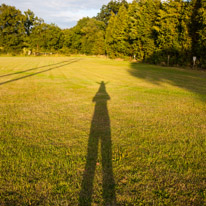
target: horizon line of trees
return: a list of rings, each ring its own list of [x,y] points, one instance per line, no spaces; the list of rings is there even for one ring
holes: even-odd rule
[[[46,24],[44,20],[39,18],[30,10],[23,13],[14,7],[4,4],[0,5],[0,53],[11,53],[48,52],[68,54],[105,55],[111,58],[126,58],[135,59],[139,61],[156,64],[180,66],[191,66],[193,61],[193,57],[196,56],[196,64],[201,68],[206,68],[206,0],[169,0],[165,1],[157,0],[134,0],[131,4],[124,0],[111,0],[107,5],[103,5],[97,16],[92,18],[86,17],[78,21],[77,25],[69,29],[61,29],[54,24]]]

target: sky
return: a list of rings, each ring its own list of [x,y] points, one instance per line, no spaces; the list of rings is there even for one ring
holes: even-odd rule
[[[46,23],[54,23],[63,29],[66,28],[70,28],[76,25],[77,21],[80,19],[84,17],[91,17],[96,16],[96,15],[100,10],[103,4],[107,4],[110,0],[0,0],[0,4],[4,3],[4,4],[12,6],[14,6],[22,11],[26,11],[29,9],[34,12],[35,15],[40,18],[44,19]],[[128,0],[129,3],[132,0]]]

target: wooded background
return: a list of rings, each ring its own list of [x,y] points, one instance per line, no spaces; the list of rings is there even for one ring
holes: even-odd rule
[[[107,5],[103,5],[99,13],[93,18],[86,17],[78,21],[77,25],[69,29],[60,29],[57,25],[45,23],[43,19],[36,17],[34,13],[30,10],[23,13],[15,7],[3,4],[0,7],[0,53],[19,54],[57,53],[70,54],[105,55],[111,58],[126,58],[135,59],[139,61],[157,64],[175,66],[192,66],[193,62],[193,56],[197,57],[196,65],[200,68],[206,68],[206,0],[192,0],[188,1],[178,0],[170,0],[166,1],[156,0],[137,0],[130,3],[124,0],[119,1],[110,1]]]

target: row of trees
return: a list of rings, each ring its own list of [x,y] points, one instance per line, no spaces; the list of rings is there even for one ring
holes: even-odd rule
[[[123,0],[116,1],[112,0],[107,5],[103,5],[96,17],[90,18],[84,18],[78,21],[77,25],[70,29],[66,29],[62,30],[53,24],[47,24],[41,19],[35,17],[34,13],[29,10],[23,14],[14,7],[8,6],[4,4],[0,6],[0,47],[3,52],[20,52],[23,48],[30,49],[34,51],[47,51],[52,52],[56,51],[64,53],[79,53],[91,55],[107,55],[112,58],[120,57],[121,58],[128,57],[147,62],[158,64],[183,65],[191,65],[193,56],[197,56],[197,62],[200,67],[205,68],[206,64],[206,0],[169,0],[165,1],[157,0],[135,0],[131,3],[127,3],[127,1]]]
[[[28,10],[22,14],[22,12],[14,7],[3,4],[0,7],[0,51],[3,53],[12,53],[16,54],[26,50],[32,50],[36,52],[41,51],[56,51],[62,48],[63,42],[63,34],[60,28],[53,24],[48,24],[44,23],[43,19],[37,18],[32,11]]]

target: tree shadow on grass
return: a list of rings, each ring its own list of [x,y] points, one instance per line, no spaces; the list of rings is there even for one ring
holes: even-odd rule
[[[112,146],[111,135],[110,120],[108,111],[107,106],[107,101],[111,98],[106,91],[105,83],[102,80],[98,91],[94,97],[92,102],[96,102],[95,107],[93,118],[91,124],[90,133],[88,143],[88,150],[86,163],[81,188],[79,199],[79,206],[88,206],[92,204],[93,184],[98,155],[98,147],[99,141],[101,144],[102,165],[103,185],[103,193],[104,205],[109,206],[116,205],[115,184],[113,175],[112,160]]]
[[[65,66],[73,63],[78,61],[80,60],[75,59],[74,60],[61,62],[57,64],[44,66],[42,67],[30,69],[20,72],[18,73],[21,73],[29,71],[36,69],[42,68],[44,67],[53,66],[49,68],[48,69],[37,72],[23,76],[9,80],[2,82],[0,82],[0,86],[5,84],[17,81],[23,79],[33,76],[49,71]],[[17,73],[12,73],[15,74],[19,74]]]
[[[24,73],[30,71],[36,70],[41,68],[50,67],[56,65],[62,64],[67,62],[69,61],[64,61],[54,64],[47,65],[39,67],[37,67],[25,70],[21,71],[19,71],[7,74],[1,75],[0,78],[1,78],[14,75]]]
[[[206,101],[206,72],[202,71],[198,71],[174,68],[170,67],[164,67],[138,63],[131,63],[130,67],[131,67],[128,71],[131,75],[141,79],[143,79],[154,84],[158,85],[162,83],[167,83],[184,89],[193,93],[197,95],[200,100],[204,102]]]

